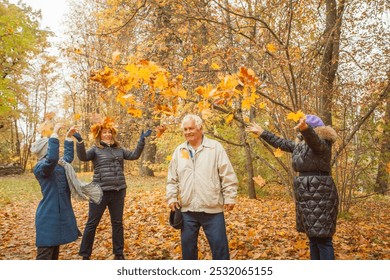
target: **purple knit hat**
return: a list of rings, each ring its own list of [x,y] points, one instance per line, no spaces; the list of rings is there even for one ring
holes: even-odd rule
[[[313,115],[306,115],[306,123],[310,125],[311,127],[315,128],[321,126],[325,126],[324,122],[317,116]]]

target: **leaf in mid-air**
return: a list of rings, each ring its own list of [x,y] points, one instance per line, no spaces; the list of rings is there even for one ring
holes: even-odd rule
[[[290,120],[294,120],[292,121],[298,122],[300,119],[305,117],[305,114],[300,110],[296,112],[297,113],[292,112],[287,115],[287,119]]]

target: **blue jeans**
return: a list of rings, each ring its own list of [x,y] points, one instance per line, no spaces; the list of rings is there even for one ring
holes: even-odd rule
[[[79,255],[85,257],[90,257],[95,237],[96,229],[106,208],[108,207],[111,221],[112,233],[113,253],[116,255],[123,255],[124,241],[123,221],[124,201],[126,193],[126,188],[118,191],[113,190],[111,191],[104,191],[103,194],[102,201],[98,204],[90,202],[89,207],[88,221],[85,227],[79,252]]]
[[[229,252],[224,215],[223,213],[211,214],[200,212],[183,212],[183,225],[181,231],[181,238],[182,256],[183,260],[198,260],[198,246],[197,246],[200,227],[202,227],[210,246],[212,254],[212,258],[215,260],[229,260]]]
[[[334,251],[332,240],[332,237],[321,238],[317,237],[311,237],[309,238],[310,242],[310,254],[311,260],[335,260]]]

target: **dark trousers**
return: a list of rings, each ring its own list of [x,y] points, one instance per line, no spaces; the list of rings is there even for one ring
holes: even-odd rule
[[[97,204],[90,202],[89,207],[88,221],[85,227],[79,252],[79,255],[85,257],[91,257],[96,230],[97,227],[106,208],[108,207],[111,221],[112,231],[112,235],[113,253],[116,255],[122,255],[124,247],[123,216],[125,195],[127,190],[123,189],[119,191],[104,191],[101,203]]]
[[[309,238],[310,242],[310,254],[311,260],[335,260],[334,251],[332,240],[332,237],[321,238],[317,237],[311,237]]]
[[[212,258],[215,260],[229,260],[229,252],[224,215],[223,213],[209,214],[202,212],[183,212],[183,225],[181,231],[181,238],[182,256],[183,260],[198,260],[198,246],[197,246],[200,227],[202,227],[210,246],[212,254]]]
[[[37,253],[36,260],[58,260],[59,256],[59,244],[58,246],[42,247],[37,247]]]

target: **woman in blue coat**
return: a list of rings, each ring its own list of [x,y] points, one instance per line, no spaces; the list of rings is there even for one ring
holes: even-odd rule
[[[63,124],[56,124],[50,138],[45,137],[38,140],[32,145],[31,151],[38,156],[38,161],[33,170],[35,176],[39,182],[43,198],[40,202],[37,208],[35,221],[36,231],[37,260],[57,260],[59,256],[59,245],[70,243],[78,238],[79,233],[74,213],[71,202],[71,194],[67,180],[64,167],[58,164],[59,158],[59,145],[58,132],[63,126]],[[67,133],[64,145],[64,161],[71,163],[74,157],[74,146],[72,137],[76,130],[73,126]]]

